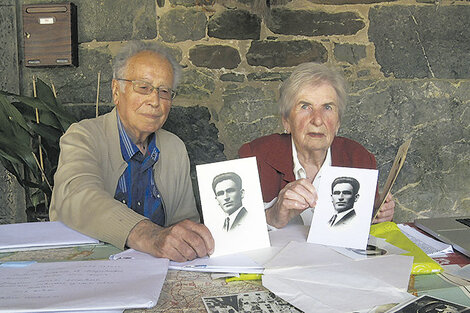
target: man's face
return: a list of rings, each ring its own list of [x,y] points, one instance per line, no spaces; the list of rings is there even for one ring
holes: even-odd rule
[[[143,140],[152,133],[161,128],[168,116],[171,105],[171,100],[159,99],[156,89],[147,95],[140,94],[134,91],[132,83],[128,82],[113,80],[113,99],[124,127],[135,143]],[[123,79],[144,81],[149,83],[155,87],[163,87],[172,88],[173,80],[173,71],[170,63],[162,56],[151,51],[143,51],[130,58],[127,62],[123,77],[118,77]],[[125,85],[121,89],[121,83]]]
[[[332,197],[333,205],[336,211],[340,213],[349,209],[353,208],[354,204],[357,199],[357,195],[354,194],[352,185],[348,183],[337,183],[333,188]]]
[[[215,187],[215,195],[220,207],[228,214],[232,213],[242,206],[242,202],[244,190],[239,188],[235,182],[229,179],[219,182]]]

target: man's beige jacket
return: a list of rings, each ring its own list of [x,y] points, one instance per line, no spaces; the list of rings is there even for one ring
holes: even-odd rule
[[[128,165],[122,158],[117,122],[116,108],[109,113],[93,119],[87,119],[71,125],[67,131],[60,139],[60,153],[57,171],[54,177],[54,185],[49,213],[51,221],[60,220],[70,227],[99,240],[110,243],[121,249],[125,247],[127,238],[133,227],[145,217],[135,212],[124,204],[114,199],[115,192],[118,180]],[[155,134],[156,144],[160,151],[159,159],[153,167],[155,181],[162,196],[165,210],[166,226],[174,224],[185,219],[190,219],[199,223],[200,219],[196,208],[189,170],[189,160],[184,143],[175,135],[160,128]]]

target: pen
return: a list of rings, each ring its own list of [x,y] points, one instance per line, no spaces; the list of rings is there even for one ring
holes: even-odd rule
[[[208,266],[204,264],[199,264],[201,265],[186,265],[182,267],[184,268],[205,268]]]
[[[235,277],[225,278],[226,282],[236,281],[245,280],[261,280],[262,274],[240,274],[239,277]]]

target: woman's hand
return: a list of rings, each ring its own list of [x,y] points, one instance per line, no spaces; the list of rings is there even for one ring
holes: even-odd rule
[[[372,223],[379,223],[387,221],[391,221],[393,219],[395,203],[393,199],[393,196],[389,193],[386,198],[384,203],[380,209],[377,213]]]
[[[302,213],[305,209],[315,207],[318,196],[311,179],[300,179],[286,185],[279,193],[276,203],[270,208],[266,210],[266,218],[268,224],[277,228],[282,228],[294,217]]]

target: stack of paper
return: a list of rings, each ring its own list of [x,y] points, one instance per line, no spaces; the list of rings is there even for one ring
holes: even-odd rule
[[[313,244],[290,242],[276,257],[266,264],[262,281],[264,286],[299,309],[309,312],[349,312],[369,309],[375,306],[390,303],[400,303],[413,297],[407,290],[413,259],[412,257],[395,255],[372,258],[361,260],[353,260],[336,252],[328,247]]]
[[[64,225],[63,223],[57,221],[55,222],[43,222],[25,223],[0,225],[0,252],[6,252],[24,250],[28,250],[45,249],[63,247],[74,246],[88,244],[98,244],[99,241],[74,230]]]
[[[38,312],[71,311],[121,310],[129,308],[149,308],[156,305],[167,271],[168,259],[154,259],[152,260],[87,261],[71,262],[37,263],[22,267],[0,267],[0,312]]]
[[[178,262],[170,261],[169,265],[169,269],[178,270],[223,273],[250,273],[259,274],[263,272],[264,268],[250,258],[242,254],[234,254],[232,255],[227,255],[216,257],[210,257],[198,258],[194,260],[185,262]],[[110,257],[110,258],[115,260],[124,259],[144,260],[147,259],[155,259],[154,257],[148,254],[131,249],[129,249]]]

